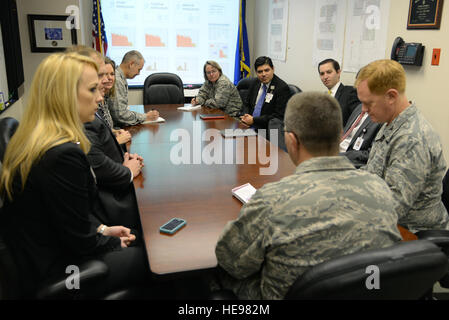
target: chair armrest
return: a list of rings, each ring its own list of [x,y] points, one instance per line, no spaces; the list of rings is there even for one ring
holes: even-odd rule
[[[449,230],[422,230],[424,231],[420,231],[415,234],[420,240],[428,240],[434,243],[443,249],[443,251],[448,252],[445,250],[449,250]]]
[[[97,260],[91,260],[84,263],[79,266],[79,289],[68,290],[66,285],[66,281],[70,274],[66,274],[60,275],[47,281],[45,285],[41,287],[37,294],[37,299],[71,299],[77,297],[82,297],[89,294],[89,287],[91,287],[100,280],[106,277],[108,273],[108,267],[104,262]]]

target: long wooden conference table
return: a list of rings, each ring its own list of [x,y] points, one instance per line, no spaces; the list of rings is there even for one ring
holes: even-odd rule
[[[177,109],[180,105],[130,106],[133,111],[146,112],[152,109],[157,109],[166,122],[158,124],[144,124],[128,128],[132,135],[132,140],[129,151],[143,156],[145,165],[141,174],[134,180],[146,248],[152,273],[159,276],[165,276],[185,272],[204,270],[216,267],[215,245],[227,222],[236,219],[243,204],[231,194],[231,189],[249,182],[257,189],[267,183],[277,181],[294,172],[295,167],[291,162],[287,153],[261,137],[227,138],[215,135],[216,143],[222,145],[222,164],[216,163],[208,164],[207,155],[217,156],[211,150],[211,142],[200,139],[202,134],[208,129],[222,130],[243,127],[236,119],[227,116],[219,120],[201,120],[200,115],[205,113],[216,114],[223,112],[206,108],[196,111],[181,111]],[[173,235],[160,234],[159,227],[174,217],[187,220],[187,225]],[[268,163],[264,156],[274,158],[277,152],[277,169],[273,175],[261,175],[261,169],[268,169],[273,162]],[[182,137],[189,137],[189,143],[184,143],[185,149],[181,148]],[[256,139],[260,145],[256,152],[254,147]],[[184,163],[176,164],[183,155]]]

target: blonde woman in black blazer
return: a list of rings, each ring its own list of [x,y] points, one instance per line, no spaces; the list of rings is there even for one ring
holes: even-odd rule
[[[83,131],[83,123],[93,120],[98,104],[102,99],[98,89],[98,67],[92,59],[78,55],[58,53],[47,57],[39,66],[32,83],[27,107],[20,125],[9,143],[5,154],[0,182],[0,189],[4,198],[4,205],[0,218],[1,234],[15,260],[22,281],[21,292],[23,297],[32,298],[37,290],[48,278],[65,273],[66,268],[71,265],[78,265],[87,259],[96,258],[103,260],[109,267],[109,276],[94,289],[102,293],[136,284],[146,278],[144,253],[139,247],[127,248],[136,239],[125,226],[106,227],[93,214],[100,209],[94,176],[86,157],[90,144]]]

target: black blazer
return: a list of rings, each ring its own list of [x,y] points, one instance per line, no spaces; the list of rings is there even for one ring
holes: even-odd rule
[[[22,193],[20,179],[17,175],[13,185],[15,195],[12,202],[6,199],[0,218],[0,227],[2,235],[11,253],[16,264],[22,281],[22,291],[25,296],[32,296],[38,286],[46,279],[56,274],[65,274],[65,269],[68,265],[80,263],[83,259],[116,249],[120,250],[120,239],[115,237],[108,237],[97,234],[98,223],[92,223],[92,215],[98,208],[98,195],[93,176],[87,158],[77,144],[71,143],[66,143],[49,149],[42,158],[32,167]]]
[[[366,164],[368,159],[372,144],[382,124],[378,123],[374,123],[369,116],[368,116],[354,135],[348,147],[347,151],[343,154],[358,168]],[[360,103],[355,109],[350,116],[344,129],[345,134],[350,128],[360,114],[362,110],[362,106]],[[363,138],[363,142],[359,150],[354,150],[354,145],[356,141],[359,137]]]
[[[123,166],[124,156],[123,150],[116,140],[115,136],[105,122],[100,117],[96,116],[94,121],[85,124],[85,129],[86,135],[91,143],[91,148],[87,156],[95,174],[101,202],[104,207],[105,216],[99,218],[105,225],[123,225],[130,228],[140,230],[140,223],[137,203],[134,186],[131,180],[131,173],[128,167]]]
[[[266,102],[266,100],[262,106],[260,117],[254,117],[254,122],[253,126],[257,129],[268,129],[268,123],[272,118],[277,118],[283,121],[286,105],[291,95],[288,85],[281,79],[275,75],[274,75],[269,87],[266,94],[271,93],[274,95],[270,102]],[[257,102],[256,100],[261,83],[257,78],[249,89],[248,95],[244,102],[243,113],[252,115]]]
[[[345,126],[350,116],[354,110],[360,103],[358,98],[356,89],[352,86],[345,86],[341,84],[336,92],[335,97],[340,104],[342,112],[343,126]]]

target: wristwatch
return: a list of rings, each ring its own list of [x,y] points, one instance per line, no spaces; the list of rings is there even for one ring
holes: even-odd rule
[[[103,224],[99,227],[98,233],[103,234],[107,226]]]

